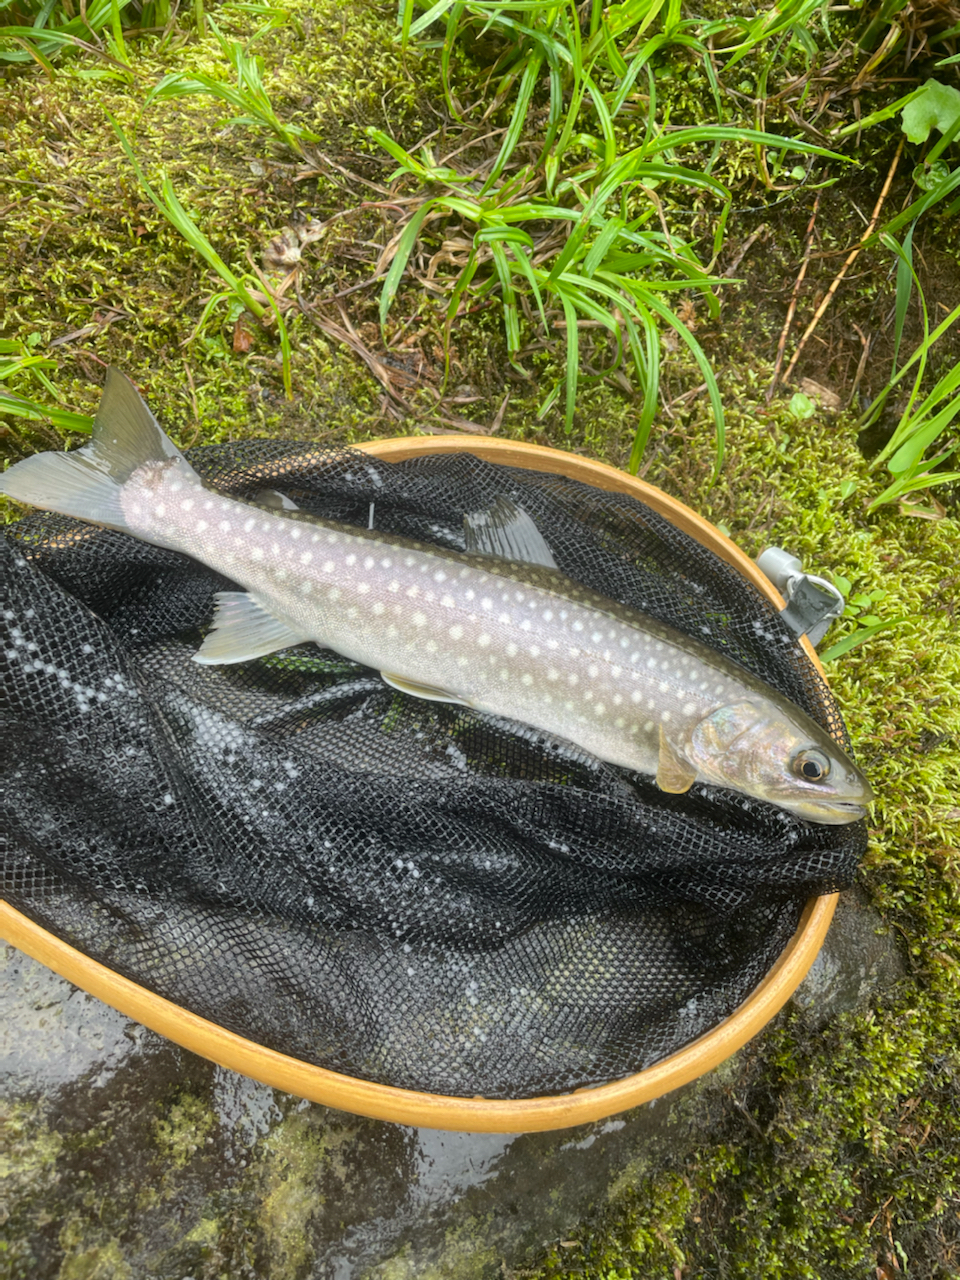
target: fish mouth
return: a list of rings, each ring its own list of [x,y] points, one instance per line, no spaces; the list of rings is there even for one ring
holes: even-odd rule
[[[789,807],[799,816],[808,820],[826,825],[839,825],[852,823],[866,817],[867,807],[864,802],[858,801],[831,800],[816,802],[801,802]]]

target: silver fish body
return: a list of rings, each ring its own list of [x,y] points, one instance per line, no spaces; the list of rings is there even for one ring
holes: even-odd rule
[[[401,689],[511,718],[566,739],[606,761],[655,776],[664,790],[684,792],[696,781],[730,787],[820,823],[846,823],[861,817],[872,793],[861,773],[829,735],[778,692],[714,650],[645,615],[605,598],[544,565],[450,550],[290,512],[255,506],[209,490],[162,432],[131,385],[111,370],[91,445],[71,455],[36,455],[0,478],[0,492],[116,528],[195,558],[243,587],[245,593],[221,593],[212,630],[195,658],[203,663],[245,660],[298,642],[313,641],[372,668]]]

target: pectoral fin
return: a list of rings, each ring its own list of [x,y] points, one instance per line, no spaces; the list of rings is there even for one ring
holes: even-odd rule
[[[660,748],[656,781],[659,788],[665,792],[679,794],[687,792],[697,778],[696,770],[684,759],[680,756],[669,742],[661,724],[659,736]]]
[[[453,703],[466,706],[470,705],[466,700],[445,690],[435,687],[414,682],[396,674],[380,671],[381,677],[390,686],[400,691],[425,700]]]
[[[239,592],[218,592],[215,597],[215,612],[211,630],[193,657],[194,662],[204,665],[228,664],[251,660],[304,642],[309,638],[295,632],[247,593]]]

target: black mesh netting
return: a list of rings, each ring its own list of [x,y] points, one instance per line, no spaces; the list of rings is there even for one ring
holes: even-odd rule
[[[122,974],[253,1041],[338,1071],[403,1087],[457,1095],[521,1097],[603,1082],[642,1069],[717,1024],[749,994],[787,943],[809,896],[846,886],[864,847],[864,826],[816,826],[728,791],[697,787],[681,797],[513,722],[399,694],[370,671],[310,644],[237,667],[201,667],[191,661],[225,580],[184,556],[58,516],[39,513],[11,527],[4,545],[4,897],[37,922]],[[556,476],[498,467],[461,453],[389,464],[354,452],[259,441],[192,451],[190,462],[216,488],[250,498],[266,484],[285,492],[306,511],[366,526],[372,510],[376,528],[462,549],[462,516],[505,493],[532,514],[569,576],[717,646],[784,692],[845,743],[843,724],[830,694],[769,603],[731,568],[641,503]]]

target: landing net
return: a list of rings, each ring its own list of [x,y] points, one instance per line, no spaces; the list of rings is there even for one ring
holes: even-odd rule
[[[234,667],[202,667],[190,661],[212,616],[214,592],[235,586],[198,563],[119,534],[44,512],[11,525],[3,542],[2,800],[4,898],[37,923],[126,977],[254,1042],[353,1077],[439,1094],[518,1099],[618,1079],[664,1058],[732,1013],[764,976],[793,934],[807,898],[848,886],[865,845],[865,825],[818,826],[731,792],[697,786],[681,797],[513,722],[399,694],[372,671],[310,645]],[[375,528],[463,550],[462,516],[506,494],[533,516],[567,575],[723,651],[803,707],[845,747],[848,741],[834,698],[771,604],[732,568],[642,503],[561,477],[497,466],[461,453],[390,463],[356,452],[270,441],[193,449],[189,461],[212,487],[248,499],[268,485],[311,513],[367,527],[372,510]]]

